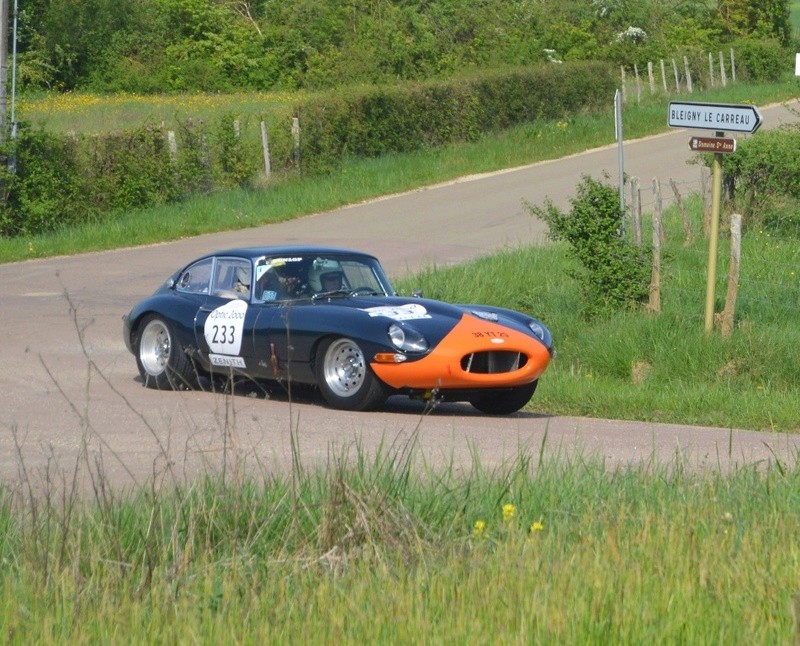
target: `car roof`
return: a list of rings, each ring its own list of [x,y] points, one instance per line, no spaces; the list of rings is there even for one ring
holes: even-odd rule
[[[233,256],[254,259],[266,256],[309,255],[356,255],[376,259],[372,254],[357,250],[337,247],[301,245],[285,245],[283,246],[271,246],[243,247],[219,250],[204,255],[194,260],[217,256]]]

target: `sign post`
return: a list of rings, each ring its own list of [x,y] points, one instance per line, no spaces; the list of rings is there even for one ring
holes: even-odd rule
[[[761,114],[755,106],[747,105],[712,104],[682,102],[670,102],[668,110],[668,126],[674,128],[690,128],[719,131],[753,133],[760,127],[762,120]]]
[[[715,153],[713,164],[712,195],[712,205],[709,242],[709,256],[708,260],[704,323],[704,332],[709,333],[713,328],[713,320],[716,282],[717,255],[720,212],[722,175],[722,153]]]
[[[713,168],[711,222],[705,305],[704,329],[707,334],[713,329],[713,323],[719,226],[722,177],[722,155],[734,152],[736,148],[736,141],[732,139],[725,139],[725,131],[752,133],[758,129],[762,122],[761,114],[755,106],[747,105],[709,104],[685,102],[670,102],[668,110],[668,126],[672,128],[689,128],[715,131],[715,137],[693,137],[689,143],[691,149],[700,152],[709,152],[714,154]]]

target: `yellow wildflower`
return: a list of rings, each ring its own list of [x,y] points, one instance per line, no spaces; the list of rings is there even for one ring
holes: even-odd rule
[[[485,521],[479,519],[475,522],[473,530],[473,535],[476,537],[481,537],[483,536],[486,525]]]
[[[543,523],[539,521],[534,521],[536,522],[533,522],[528,531],[532,534],[543,531],[544,527]]]
[[[512,521],[515,515],[515,505],[511,503],[508,503],[502,506],[502,514],[504,522],[509,523]]]

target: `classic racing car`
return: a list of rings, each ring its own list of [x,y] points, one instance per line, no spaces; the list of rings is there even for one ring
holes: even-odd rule
[[[123,319],[125,344],[133,354],[146,387],[168,389],[195,387],[199,378],[236,377],[316,385],[327,404],[338,409],[363,410],[379,407],[389,395],[400,394],[418,398],[469,402],[480,411],[491,414],[510,414],[522,408],[530,399],[553,354],[552,335],[542,322],[514,310],[480,305],[455,305],[416,296],[398,296],[377,259],[370,254],[338,248],[289,246],[232,249],[201,256],[173,274],[152,295],[138,303]]]

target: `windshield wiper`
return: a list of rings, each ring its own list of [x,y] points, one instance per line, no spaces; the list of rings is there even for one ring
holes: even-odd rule
[[[346,297],[351,295],[351,291],[346,289],[338,289],[322,292],[315,293],[311,296],[312,301],[317,300],[324,298],[341,297]]]

